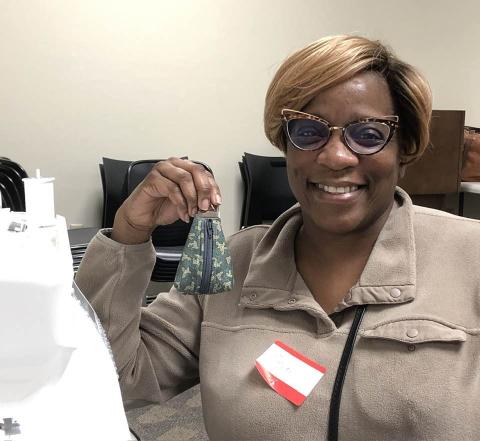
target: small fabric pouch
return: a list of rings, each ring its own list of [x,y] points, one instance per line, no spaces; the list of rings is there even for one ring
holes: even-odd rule
[[[177,269],[174,285],[177,290],[185,294],[215,294],[232,290],[234,281],[230,254],[226,243],[218,213],[214,211],[208,211],[197,214],[194,219]]]

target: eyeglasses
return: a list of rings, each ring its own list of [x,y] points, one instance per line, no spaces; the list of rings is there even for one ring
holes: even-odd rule
[[[347,147],[354,152],[361,155],[370,155],[378,152],[384,148],[391,139],[398,125],[399,116],[386,116],[379,118],[374,117],[364,118],[351,122],[344,126],[333,126],[325,120],[317,116],[302,112],[289,109],[282,109],[282,116],[286,133],[293,146],[301,150],[316,150],[326,145],[335,129],[341,129],[344,142]]]

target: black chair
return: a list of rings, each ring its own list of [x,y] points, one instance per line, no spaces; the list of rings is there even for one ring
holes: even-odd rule
[[[106,228],[106,214],[105,210],[106,192],[105,175],[104,166],[103,164],[99,164],[99,168],[100,172],[102,186],[103,196],[104,206],[102,212],[102,222],[101,224],[103,228]]]
[[[8,158],[4,157],[0,157],[0,164],[2,164],[8,166],[12,169],[16,171],[18,175],[22,178],[26,178],[29,176],[28,175],[22,166]]]
[[[22,199],[16,184],[12,178],[6,174],[5,175],[0,168],[0,181],[3,189],[2,194],[7,207],[14,211],[24,211],[24,203]]]
[[[118,160],[109,158],[103,158],[103,164],[100,164],[100,169],[104,199],[103,207],[102,228],[111,228],[113,225],[115,213],[126,198],[126,175],[131,162],[131,161]]]
[[[9,207],[14,211],[25,211],[25,202],[24,185],[22,179],[15,170],[6,165],[5,165],[0,162],[0,178],[4,184],[9,190],[11,195],[15,202],[13,207]]]
[[[241,212],[240,223],[240,229],[244,227],[245,220],[246,204],[248,195],[248,191],[249,185],[248,178],[244,163],[242,162],[238,162],[238,163],[243,184],[243,196]]]
[[[240,228],[263,223],[271,223],[282,213],[297,202],[289,186],[286,168],[286,161],[284,157],[275,157],[261,156],[248,153],[245,153],[239,166],[244,184],[244,199],[240,224]]]
[[[13,211],[25,211],[25,200],[24,185],[22,179],[28,177],[28,176],[23,167],[7,158],[1,157],[0,160],[0,181],[2,185],[2,198],[4,205],[8,207]]]
[[[107,158],[103,158],[104,186],[104,212],[106,220],[106,227],[112,227],[116,210],[160,160],[120,161]],[[179,220],[171,224],[157,227],[152,234],[152,240],[157,256],[156,263],[150,280],[158,282],[173,282],[185,243],[189,233],[192,220],[188,224]],[[194,161],[204,167],[213,174],[210,168],[202,162]]]
[[[0,192],[1,202],[1,207],[13,209],[12,207],[14,207],[16,202],[12,198],[10,193],[7,189],[5,185],[0,180]]]

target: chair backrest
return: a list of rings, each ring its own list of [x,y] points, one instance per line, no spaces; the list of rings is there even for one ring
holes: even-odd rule
[[[286,170],[286,161],[284,157],[273,157],[254,155],[246,152],[243,157],[243,164],[245,171],[245,175],[248,185],[244,217],[242,221],[243,226],[248,226],[257,224],[273,222],[279,215],[296,203],[296,200],[290,188]]]
[[[9,175],[10,173],[7,174],[4,169],[0,166],[0,182],[2,185],[2,195],[7,207],[8,207],[13,211],[25,211],[25,204],[20,193],[20,189],[23,185],[23,181],[19,184]]]
[[[100,174],[101,174],[104,198],[104,202],[102,228],[109,228],[113,226],[115,214],[118,209],[124,201],[151,170],[160,159],[133,161],[127,161],[108,158],[103,158],[103,164],[99,164]],[[191,225],[179,220],[172,224],[164,226],[160,226],[155,229],[152,235],[152,241],[155,246],[182,246],[185,244]],[[200,164],[213,174],[209,166],[199,161],[192,161]]]
[[[243,198],[241,211],[240,224],[240,229],[245,226],[245,221],[246,205],[248,194],[248,188],[249,184],[246,170],[245,168],[245,164],[241,161],[239,162],[238,163],[239,167],[243,185]]]
[[[152,169],[155,164],[163,160],[164,159],[153,159],[149,160],[142,160],[131,162],[128,168],[126,178],[126,190],[128,196],[145,177]],[[201,165],[208,171],[213,174],[213,173],[209,166],[202,162],[198,161],[191,161]],[[184,156],[182,159],[187,159],[189,158]]]
[[[102,228],[112,228],[115,215],[120,206],[126,198],[126,175],[131,162],[131,161],[118,160],[109,158],[102,158],[104,164],[101,164],[100,171],[102,179],[104,198]]]
[[[16,171],[18,175],[22,178],[26,178],[29,176],[28,175],[23,167],[19,164],[6,157],[0,157],[0,164],[2,164],[7,166]]]
[[[2,182],[3,191],[4,195],[7,192],[9,193],[8,197],[4,196],[4,200],[8,199],[9,201],[7,205],[14,211],[25,211],[25,199],[24,184],[22,179],[28,177],[28,176],[23,167],[7,158],[2,157],[0,160],[0,178]]]
[[[105,205],[106,199],[106,190],[104,165],[99,163],[99,168],[101,179],[102,186],[103,198],[104,204],[102,212],[102,228],[106,228],[106,203]]]
[[[12,211],[15,204],[15,202],[12,197],[10,193],[7,189],[5,185],[0,180],[0,192],[1,202],[1,207],[5,208],[7,207],[11,209]]]

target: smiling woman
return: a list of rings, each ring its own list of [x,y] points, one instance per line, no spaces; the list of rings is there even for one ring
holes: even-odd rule
[[[235,283],[232,291],[214,295],[186,295],[175,288],[160,294],[147,308],[139,307],[156,257],[149,236],[156,225],[187,218],[221,203],[220,190],[212,174],[186,160],[171,158],[158,164],[118,210],[112,232],[102,231],[91,242],[77,274],[77,283],[91,301],[107,331],[118,368],[124,400],[163,402],[200,381],[206,431],[212,441],[288,441],[299,438],[306,441],[427,440],[480,439],[480,315],[478,307],[479,261],[480,222],[413,205],[408,195],[395,185],[407,166],[422,154],[428,142],[431,99],[428,84],[414,68],[395,57],[383,44],[354,35],[323,38],[290,56],[278,70],[266,95],[265,128],[268,139],[286,155],[288,178],[298,203],[279,217],[271,226],[257,225],[237,232],[228,240]]]
[[[319,237],[329,232],[345,235],[358,232],[363,235],[371,233],[375,239],[383,225],[393,202],[393,195],[402,167],[400,163],[400,149],[392,128],[384,123],[377,122],[378,127],[384,127],[383,133],[371,123],[357,123],[357,118],[384,118],[384,115],[393,115],[395,111],[387,83],[378,73],[366,72],[317,94],[303,110],[308,113],[317,115],[339,126],[347,126],[343,131],[337,131],[314,149],[301,150],[290,140],[286,153],[290,185],[297,200],[301,203],[304,220],[304,232],[310,231],[310,237],[302,235],[309,243],[314,237],[324,242],[325,238]],[[345,187],[352,191],[345,192]]]
[[[327,312],[331,312],[360,277],[376,240],[388,217],[394,202],[395,187],[407,164],[419,157],[426,147],[431,106],[431,97],[428,84],[413,67],[398,59],[381,44],[360,37],[338,36],[322,39],[293,54],[278,70],[267,93],[265,111],[265,131],[271,142],[285,152],[290,186],[302,209],[303,225],[299,230],[295,242],[295,253],[297,268],[315,298]],[[342,268],[342,274],[339,278],[338,268]]]

